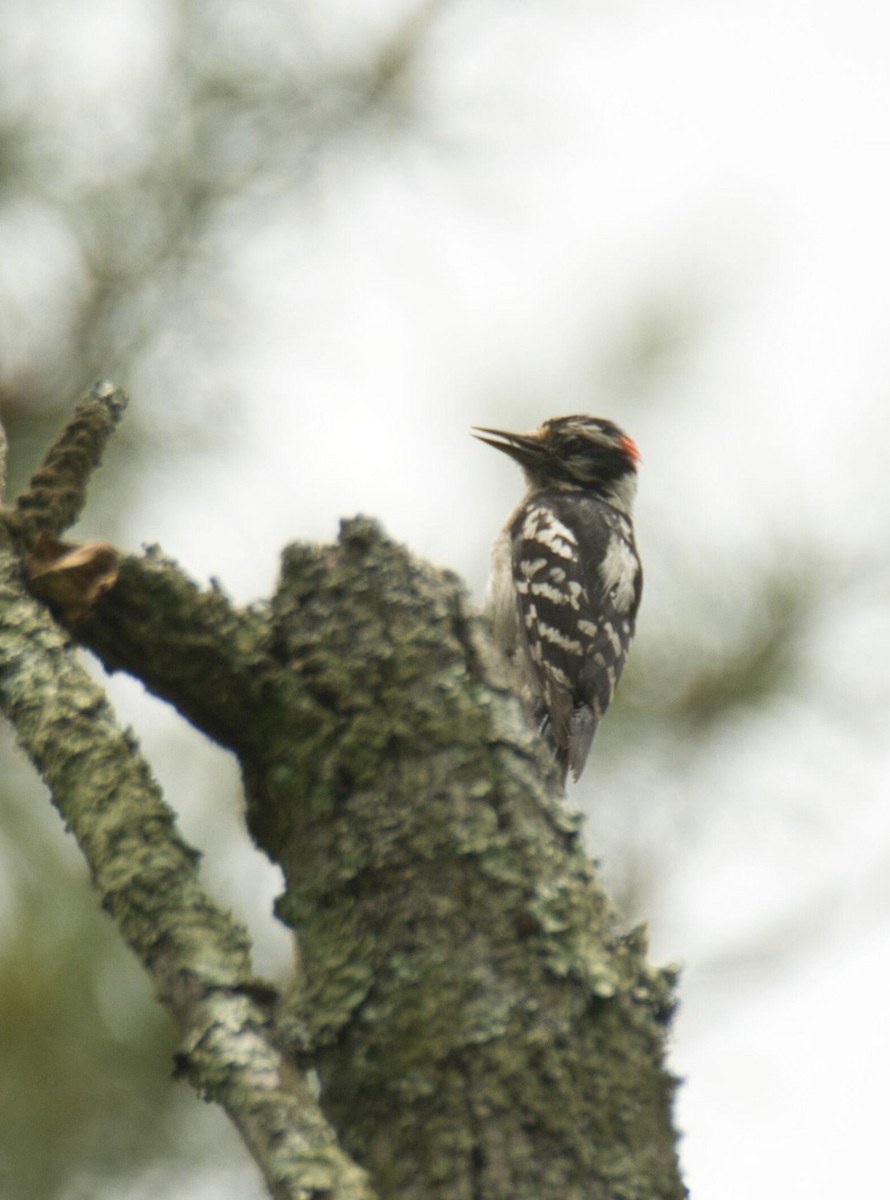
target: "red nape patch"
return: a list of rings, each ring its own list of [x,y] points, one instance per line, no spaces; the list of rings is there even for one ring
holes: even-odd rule
[[[620,444],[622,449],[635,464],[641,461],[641,455],[633,440],[628,435],[622,436]]]

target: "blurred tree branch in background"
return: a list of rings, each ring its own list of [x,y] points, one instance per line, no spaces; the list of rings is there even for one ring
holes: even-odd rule
[[[416,115],[412,71],[445,3],[435,0],[357,22],[355,42],[333,35],[320,15],[271,0],[248,13],[235,4],[190,0],[168,6],[161,21],[135,11],[138,86],[134,86],[127,61],[99,61],[93,86],[80,95],[58,86],[47,46],[59,33],[55,4],[46,0],[29,11],[29,32],[45,23],[46,41],[28,37],[14,5],[0,10],[0,32],[10,66],[0,84],[0,237],[8,251],[0,276],[0,409],[10,438],[37,451],[60,422],[57,396],[76,379],[85,387],[96,378],[126,370],[127,379],[166,396],[171,419],[187,410],[185,433],[203,439],[218,421],[219,397],[226,394],[224,365],[208,373],[224,325],[238,323],[237,286],[227,273],[233,245],[284,207],[306,203],[327,162],[392,133],[408,137]],[[24,307],[19,296],[24,273],[37,304]],[[126,83],[106,98],[107,81]]]

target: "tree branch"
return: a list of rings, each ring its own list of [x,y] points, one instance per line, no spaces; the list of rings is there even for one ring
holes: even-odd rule
[[[57,537],[75,522],[85,504],[87,486],[92,473],[99,464],[107,441],[120,419],[128,403],[127,395],[111,383],[103,382],[97,384],[78,404],[71,419],[48,451],[43,463],[33,476],[27,489],[18,497],[14,511],[5,515],[5,522],[18,544],[30,548],[41,531]]]
[[[205,895],[197,875],[198,854],[179,837],[174,820],[132,737],[118,728],[103,692],[76,662],[70,643],[43,607],[24,592],[18,565],[4,533],[0,547],[0,704],[23,748],[48,784],[55,804],[85,854],[102,903],[153,978],[159,998],[175,1016],[184,1037],[178,1066],[202,1096],[220,1103],[237,1126],[264,1175],[271,1194],[280,1200],[374,1200],[364,1173],[340,1149],[307,1084],[277,1046],[273,1027],[272,990],[252,977],[247,933]],[[74,491],[59,503],[51,501],[42,511],[53,523],[66,518],[75,506]]]

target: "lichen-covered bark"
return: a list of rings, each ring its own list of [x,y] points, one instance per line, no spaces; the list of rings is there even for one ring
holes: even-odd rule
[[[252,779],[249,814],[254,832],[284,866],[288,887],[279,911],[300,934],[304,978],[289,1011],[291,1036],[320,1070],[323,1101],[348,1149],[369,1168],[381,1194],[396,1197],[666,1198],[680,1196],[670,1119],[672,1081],[663,1068],[663,1035],[671,1004],[671,979],[647,966],[642,937],[623,937],[578,839],[577,822],[553,790],[553,770],[500,680],[482,630],[453,577],[418,566],[369,521],[347,522],[336,549],[290,549],[273,609],[277,653],[322,706],[324,734],[308,749],[292,742],[269,771]]]
[[[278,1037],[296,1063],[318,1071],[322,1105],[343,1146],[369,1173],[378,1195],[396,1200],[549,1200],[674,1200],[685,1195],[677,1167],[670,1109],[674,1083],[663,1062],[665,1033],[673,1002],[671,974],[648,966],[642,933],[623,934],[579,842],[578,823],[557,794],[554,769],[510,689],[456,578],[418,563],[369,520],[347,521],[335,547],[292,546],[285,554],[279,589],[270,604],[236,612],[218,591],[200,591],[157,553],[121,559],[119,579],[71,628],[110,667],[128,669],[241,759],[251,833],[283,868],[287,885],[277,911],[298,934],[300,977],[277,1015]]]
[[[252,977],[247,933],[209,898],[198,881],[197,854],[183,841],[133,738],[117,726],[105,694],[77,662],[70,642],[44,609],[24,593],[18,564],[2,537],[0,541],[0,707],[13,725],[18,740],[48,784],[57,807],[84,852],[103,906],[116,921],[122,935],[151,974],[159,997],[178,1022],[184,1036],[178,1066],[203,1096],[221,1104],[233,1119],[266,1178],[272,1195],[283,1200],[374,1200],[365,1176],[341,1151],[310,1090],[277,1045],[271,1008],[274,993]]]
[[[672,1004],[672,977],[648,967],[641,935],[623,936],[580,843],[577,818],[557,795],[552,767],[509,690],[482,626],[453,576],[419,565],[367,520],[347,522],[336,547],[291,547],[285,555],[280,586],[270,606],[235,614],[216,592],[201,593],[156,555],[122,563],[122,592],[102,598],[79,632],[112,665],[125,664],[242,757],[251,831],[287,877],[278,912],[299,934],[301,981],[279,1016],[283,1036],[300,1062],[318,1069],[324,1107],[347,1149],[369,1170],[380,1195],[395,1197],[673,1198],[681,1196],[670,1115],[673,1081],[663,1066],[664,1033]],[[155,599],[141,610],[131,597],[144,591]],[[196,651],[195,612],[203,629]]]

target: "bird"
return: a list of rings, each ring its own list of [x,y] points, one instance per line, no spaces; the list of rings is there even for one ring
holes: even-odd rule
[[[528,489],[495,539],[485,605],[496,644],[515,669],[519,690],[530,705],[534,719],[555,756],[563,788],[569,772],[576,783],[584,769],[598,725],[612,701],[633,638],[644,578],[634,536],[633,511],[640,455],[633,440],[611,420],[582,414],[549,419],[533,432],[519,434],[475,425],[473,436],[508,455],[522,467]]]

